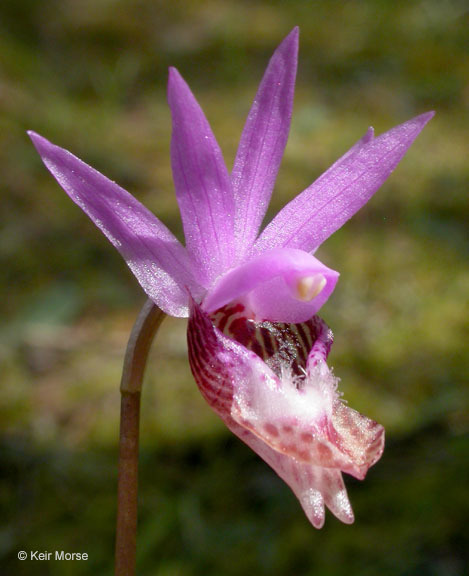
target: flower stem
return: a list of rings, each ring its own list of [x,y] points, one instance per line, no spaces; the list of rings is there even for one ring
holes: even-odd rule
[[[117,511],[115,561],[115,576],[131,576],[135,575],[136,555],[137,508],[138,484],[139,419],[140,411],[140,400],[143,377],[149,351],[156,333],[165,315],[151,300],[147,300],[139,314],[131,332],[126,351],[120,388],[121,396],[120,431],[119,447]]]

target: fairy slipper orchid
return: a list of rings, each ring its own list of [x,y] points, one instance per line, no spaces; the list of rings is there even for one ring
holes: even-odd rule
[[[169,73],[168,96],[173,125],[171,152],[173,174],[186,242],[185,248],[162,222],[123,189],[63,149],[30,131],[30,136],[46,166],[73,201],[77,203],[120,252],[148,296],[167,314],[180,317],[189,316],[188,332],[189,356],[192,372],[206,400],[223,419],[228,427],[257,453],[290,485],[314,526],[323,526],[325,504],[342,522],[353,522],[353,515],[342,478],[342,471],[361,479],[383,451],[384,428],[343,404],[337,389],[337,381],[325,362],[333,339],[330,331],[316,314],[333,291],[339,275],[312,256],[317,247],[362,207],[391,173],[433,113],[418,116],[374,139],[372,128],[324,174],[280,211],[268,226],[259,234],[288,136],[297,66],[298,29],[294,29],[278,47],[269,63],[249,113],[231,175],[226,168],[220,148],[203,113],[185,81],[174,68]]]

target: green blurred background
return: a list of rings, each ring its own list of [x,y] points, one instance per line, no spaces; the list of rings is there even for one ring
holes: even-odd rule
[[[257,1],[3,0],[0,4],[1,321],[0,334],[0,572],[7,575],[112,575],[120,372],[128,333],[145,296],[117,253],[56,184],[42,165],[24,131],[31,128],[67,148],[131,191],[182,238],[170,170],[170,117],[164,94],[169,64],[178,67],[202,104],[231,167],[244,120],[268,59],[279,41],[298,23],[301,30],[299,72],[291,134],[269,216],[313,180],[373,125],[378,133],[432,108],[438,112],[391,178],[368,205],[320,249],[320,259],[341,272],[340,283],[321,313],[334,331],[336,340],[330,359],[350,405],[381,422],[387,429],[387,451],[363,483],[346,478],[357,523],[345,527],[329,514],[322,532],[311,528],[291,492],[262,461],[231,435],[201,399],[188,369],[184,320],[166,319],[151,356],[143,396],[138,574],[151,576],[320,575],[467,575],[468,469],[468,265],[469,7],[466,1]],[[88,562],[19,562],[17,552],[35,550],[88,552]]]

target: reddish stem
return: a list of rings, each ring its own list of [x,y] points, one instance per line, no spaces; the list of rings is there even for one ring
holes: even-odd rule
[[[115,576],[134,576],[136,564],[136,543],[138,484],[139,423],[141,390],[144,372],[150,348],[156,333],[165,315],[151,300],[147,300],[138,316],[131,333],[128,343],[125,357],[121,383],[121,407],[118,475],[118,494],[116,532],[115,571]]]

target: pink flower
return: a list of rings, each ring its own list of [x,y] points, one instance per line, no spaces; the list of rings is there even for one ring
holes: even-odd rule
[[[231,175],[227,170],[219,147],[203,113],[184,80],[174,68],[169,73],[168,98],[173,120],[171,151],[173,174],[187,245],[183,247],[166,226],[126,191],[72,155],[33,132],[29,133],[43,161],[65,191],[79,205],[121,253],[147,295],[170,316],[190,316],[188,329],[189,359],[195,379],[207,401],[223,419],[228,427],[254,450],[291,486],[314,527],[323,526],[325,505],[345,523],[354,519],[342,478],[342,471],[361,479],[383,453],[384,429],[345,405],[338,396],[337,381],[325,363],[333,336],[322,320],[315,315],[333,291],[339,275],[312,256],[317,247],[361,208],[391,173],[433,113],[423,114],[374,139],[372,129],[324,174],[286,206],[259,235],[288,136],[297,66],[298,31],[296,27],[277,49],[269,63],[247,119]]]

